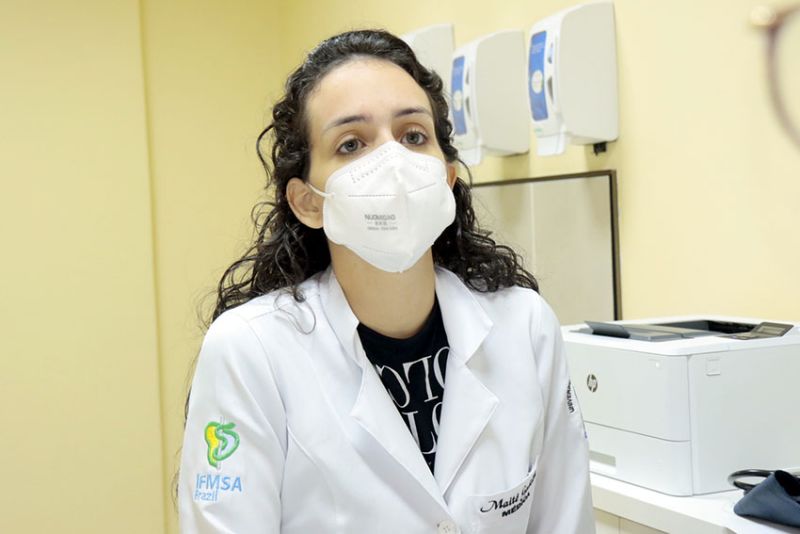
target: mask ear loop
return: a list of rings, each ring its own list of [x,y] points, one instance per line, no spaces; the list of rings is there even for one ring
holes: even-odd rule
[[[307,182],[308,187],[314,192],[320,196],[324,198],[330,198],[335,196],[335,193],[327,193],[319,190],[315,187],[309,182]]]

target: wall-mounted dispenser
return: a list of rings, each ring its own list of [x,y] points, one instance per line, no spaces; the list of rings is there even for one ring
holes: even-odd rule
[[[505,155],[524,153],[529,150],[530,140],[525,94],[526,81],[524,32],[518,30],[508,30],[486,35],[459,48],[453,55],[451,104],[454,128],[454,142],[464,162],[473,165],[480,163],[484,154]]]
[[[561,11],[535,24],[531,30],[528,73],[528,89],[530,108],[539,155],[563,154],[566,144],[593,144],[616,140],[618,136],[618,108],[614,8],[611,2],[603,1],[580,5]]]
[[[435,71],[443,80],[445,96],[449,99],[452,67],[452,57],[454,49],[454,32],[453,25],[448,23],[426,27],[400,36],[413,50],[419,62],[427,68]]]

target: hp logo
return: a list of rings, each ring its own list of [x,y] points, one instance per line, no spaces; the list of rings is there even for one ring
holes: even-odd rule
[[[597,389],[598,385],[598,381],[595,375],[593,374],[588,374],[586,382],[587,386],[590,391],[591,392],[595,392]]]

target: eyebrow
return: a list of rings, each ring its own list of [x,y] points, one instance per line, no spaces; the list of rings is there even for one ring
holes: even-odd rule
[[[323,133],[333,128],[347,124],[358,122],[369,122],[372,120],[371,116],[362,114],[360,115],[351,115],[339,118],[331,122],[323,129]],[[395,112],[394,117],[395,118],[416,114],[424,114],[433,118],[432,113],[427,109],[423,107],[411,107],[409,108],[405,108]]]

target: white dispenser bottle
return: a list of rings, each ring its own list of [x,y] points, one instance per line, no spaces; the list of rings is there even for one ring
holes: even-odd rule
[[[616,140],[618,136],[618,105],[614,10],[612,2],[603,1],[575,6],[559,12],[537,23],[532,27],[528,59],[528,90],[530,110],[537,142],[538,155],[562,154],[567,144],[593,144]]]
[[[508,30],[489,34],[473,41],[456,50],[453,56],[451,105],[454,129],[454,142],[464,162],[473,165],[480,163],[484,154],[505,155],[524,153],[529,150],[530,142],[525,95],[525,52],[524,33],[519,30]]]
[[[413,50],[419,62],[427,68],[435,71],[443,81],[445,97],[449,99],[450,91],[452,64],[452,58],[454,47],[454,31],[453,24],[447,23],[426,27],[400,36]]]

